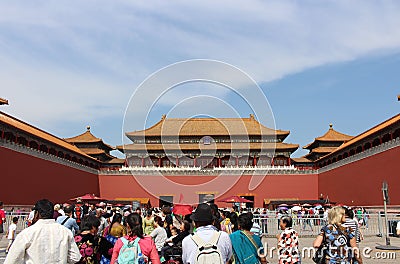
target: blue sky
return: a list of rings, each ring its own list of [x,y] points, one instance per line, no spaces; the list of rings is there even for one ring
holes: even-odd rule
[[[198,59],[219,60],[236,66],[251,76],[260,86],[270,104],[277,128],[292,131],[286,142],[304,145],[326,132],[331,122],[338,131],[352,135],[356,135],[399,112],[400,102],[395,101],[400,85],[400,3],[396,1],[216,1],[87,1],[0,1],[0,96],[9,99],[11,105],[1,107],[2,110],[60,137],[70,137],[84,132],[86,125],[90,125],[94,134],[112,145],[122,144],[122,125],[125,109],[133,92],[147,77],[161,68],[183,60]],[[204,113],[204,105],[187,99],[193,96],[213,96],[242,116],[248,116],[252,110],[232,92],[216,85],[199,83],[183,85],[166,94],[155,107],[148,119],[149,124],[158,121],[163,113],[173,116]],[[216,104],[206,106],[207,112],[218,116],[231,116],[232,112]],[[149,111],[139,104],[134,106],[137,112]],[[301,156],[305,151],[297,151],[294,156]],[[143,124],[131,124],[139,128]],[[148,88],[149,96],[154,91]]]

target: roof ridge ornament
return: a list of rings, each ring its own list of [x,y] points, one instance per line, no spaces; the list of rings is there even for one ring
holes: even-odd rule
[[[331,123],[330,122],[329,126],[332,131],[333,128],[333,124]]]
[[[89,131],[90,133],[90,126],[89,125],[86,127],[88,133]]]

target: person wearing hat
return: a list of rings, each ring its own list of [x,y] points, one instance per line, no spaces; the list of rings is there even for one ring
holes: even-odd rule
[[[185,264],[189,263],[193,264],[198,247],[193,237],[197,236],[205,242],[209,242],[214,237],[216,233],[219,233],[219,238],[217,242],[217,247],[221,254],[223,262],[226,263],[231,259],[232,255],[232,245],[229,236],[226,232],[221,232],[216,229],[213,225],[215,219],[212,213],[211,207],[208,204],[204,203],[198,205],[195,212],[192,214],[191,218],[194,222],[196,229],[195,234],[190,236],[185,237],[182,243],[182,259]]]

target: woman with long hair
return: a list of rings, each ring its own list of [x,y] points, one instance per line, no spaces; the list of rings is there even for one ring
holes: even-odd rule
[[[357,244],[354,230],[350,228],[343,225],[345,221],[345,208],[337,206],[328,211],[328,224],[321,229],[321,233],[318,235],[313,244],[314,248],[319,248],[321,245],[325,247],[326,257],[325,263],[346,263],[344,264],[357,263],[362,264],[361,255],[357,246]]]
[[[116,213],[113,217],[113,219],[110,225],[106,227],[104,234],[105,239],[108,241],[114,246],[119,237],[126,235],[126,228],[121,224],[122,220],[122,215],[118,213]],[[110,259],[108,259],[102,255],[101,264],[108,264],[110,263]]]
[[[153,211],[150,209],[148,210],[147,211],[146,215],[143,219],[143,228],[144,232],[146,235],[150,235],[154,229],[154,223],[155,223],[153,215]]]
[[[127,230],[127,235],[124,236],[118,239],[114,246],[111,260],[111,264],[113,264],[117,261],[120,251],[123,246],[125,241],[131,242],[136,240],[138,237],[138,244],[143,255],[150,259],[153,264],[160,264],[160,261],[158,253],[154,243],[151,237],[147,236],[143,236],[142,219],[140,215],[136,213],[132,213],[126,217],[125,221],[125,225]]]

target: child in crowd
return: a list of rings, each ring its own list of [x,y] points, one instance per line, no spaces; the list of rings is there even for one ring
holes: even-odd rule
[[[9,227],[6,235],[9,241],[9,243],[6,249],[6,254],[7,254],[11,246],[15,239],[16,235],[16,229],[18,221],[18,217],[13,217],[13,223],[9,225]]]

